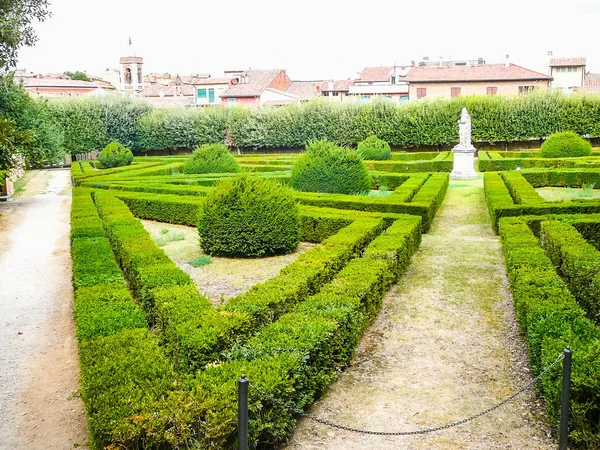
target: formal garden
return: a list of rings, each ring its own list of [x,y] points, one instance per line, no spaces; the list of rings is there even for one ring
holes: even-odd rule
[[[315,402],[350,363],[362,335],[377,316],[385,295],[404,275],[448,192],[458,134],[456,122],[464,106],[471,112],[474,144],[485,143],[477,162],[490,216],[489,227],[501,237],[516,314],[534,376],[540,374],[568,345],[574,350],[570,442],[585,448],[600,446],[600,233],[600,151],[580,136],[600,136],[600,99],[592,96],[531,95],[516,98],[470,97],[397,106],[380,101],[369,105],[332,105],[322,101],[282,108],[238,109],[154,109],[139,101],[108,99],[50,102],[43,105],[68,153],[78,156],[72,166],[71,252],[73,264],[74,309],[81,371],[81,393],[88,415],[92,448],[237,448],[237,379],[244,373],[255,386],[280,402],[269,402],[255,390],[250,390],[250,443],[252,448],[274,448],[287,440],[298,417],[281,403],[303,410]],[[543,397],[551,426],[557,428],[562,378],[557,369],[546,374],[536,386]],[[545,141],[541,149],[508,150],[513,142]]]

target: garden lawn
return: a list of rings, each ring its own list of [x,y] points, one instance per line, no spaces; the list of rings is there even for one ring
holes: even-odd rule
[[[518,330],[506,273],[500,239],[493,232],[485,205],[482,176],[472,181],[451,181],[447,196],[404,277],[386,296],[379,316],[365,334],[352,364],[327,391],[323,399],[313,406],[310,413],[339,424],[376,431],[407,431],[439,426],[467,417],[499,402],[530,380],[527,350]],[[433,434],[404,437],[369,436],[337,430],[302,419],[287,449],[416,449],[433,448],[458,449],[557,448],[549,432],[537,394],[530,391],[498,410],[465,425]]]

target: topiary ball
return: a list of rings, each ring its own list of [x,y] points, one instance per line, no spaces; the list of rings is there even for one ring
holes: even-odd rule
[[[237,173],[241,171],[241,167],[225,145],[223,144],[206,144],[197,148],[183,165],[183,172],[187,174],[212,173]]]
[[[361,194],[369,191],[371,186],[371,180],[367,169],[356,151],[340,147],[330,142],[322,140],[310,143],[306,147],[306,152],[301,155],[292,167],[290,184],[293,188],[301,191],[348,194]]]
[[[365,160],[387,160],[391,159],[391,149],[389,144],[375,135],[371,135],[358,144],[357,151],[360,157]]]
[[[201,208],[199,223],[200,244],[205,253],[212,255],[235,257],[260,257],[293,252],[298,246],[301,236],[300,219],[297,205],[291,190],[273,180],[253,177],[247,174],[242,174],[232,179],[221,181],[207,197]]]
[[[130,165],[134,157],[132,152],[121,144],[117,142],[111,142],[102,150],[98,153],[98,161],[103,169]]]
[[[589,155],[591,153],[592,147],[591,143],[581,137],[576,133],[572,131],[566,131],[552,134],[541,146],[541,153],[542,157],[547,158],[576,157]]]

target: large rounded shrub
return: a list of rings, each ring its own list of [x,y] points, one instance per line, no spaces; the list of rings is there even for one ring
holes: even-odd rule
[[[368,192],[371,186],[371,180],[367,169],[358,155],[354,150],[342,148],[328,141],[316,141],[306,145],[306,152],[299,157],[292,168],[290,182],[293,188],[302,191],[350,194],[358,194]]]
[[[298,246],[301,236],[299,213],[293,194],[290,189],[273,180],[257,178],[244,173],[232,179],[221,181],[207,197],[201,209],[199,224],[200,244],[205,253],[212,255],[238,257],[260,257],[293,252]]]
[[[547,158],[576,157],[589,155],[591,152],[592,146],[590,142],[582,138],[576,133],[572,131],[553,133],[541,146],[541,153],[542,157]]]
[[[373,134],[358,144],[357,151],[360,157],[365,160],[387,160],[391,159],[391,149],[389,144],[385,141]]]
[[[129,149],[117,142],[111,142],[102,150],[98,153],[98,161],[103,169],[130,165],[134,158],[133,154]]]
[[[211,173],[236,173],[241,171],[241,167],[224,144],[206,144],[197,148],[184,164],[183,169],[184,173],[188,174]]]

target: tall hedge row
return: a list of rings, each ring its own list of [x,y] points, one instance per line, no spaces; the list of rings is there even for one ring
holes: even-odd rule
[[[451,99],[427,100],[400,105],[379,101],[366,105],[356,103],[338,104],[318,99],[299,105],[292,105],[279,108],[265,107],[254,109],[225,109],[220,107],[195,109],[177,108],[154,110],[144,101],[116,98],[92,99],[50,102],[51,109],[64,130],[67,149],[74,153],[102,148],[113,139],[135,150],[190,148],[207,143],[225,142],[235,147],[264,149],[301,147],[314,140],[327,139],[339,145],[354,146],[373,133],[395,147],[413,147],[429,145],[446,145],[458,142],[457,120],[463,107],[467,107],[472,118],[473,140],[491,142],[516,141],[546,137],[555,132],[571,130],[583,135],[600,136],[600,95],[563,96],[559,94],[534,93],[515,97],[491,96],[473,96]]]

